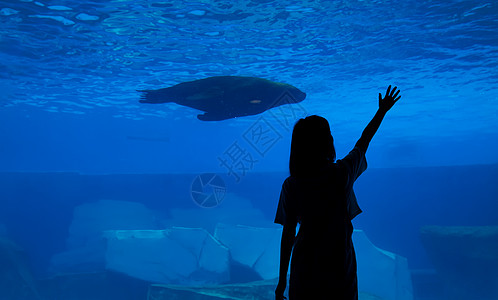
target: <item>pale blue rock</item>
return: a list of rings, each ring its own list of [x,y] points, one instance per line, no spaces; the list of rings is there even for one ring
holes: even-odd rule
[[[73,213],[73,220],[69,229],[69,236],[67,240],[67,245],[68,249],[83,247],[97,240],[101,240],[102,233],[107,230],[148,229],[159,229],[157,219],[155,213],[142,204],[137,202],[110,200],[100,200],[96,202],[86,203],[76,207]]]
[[[109,231],[105,233],[107,241],[106,258],[106,269],[125,274],[132,277],[150,282],[186,285],[220,284],[229,281],[229,255],[228,250],[203,229],[197,228],[185,228],[176,227],[163,230],[121,230]]]
[[[140,203],[136,202],[109,200],[101,200],[94,202],[86,203],[76,207],[73,212],[73,219],[69,228],[69,233],[66,243],[66,250],[51,257],[50,274],[56,274],[90,272],[103,271],[105,266],[106,241],[103,235],[104,231],[111,230],[142,229],[158,229],[157,224],[156,214]]]
[[[363,230],[354,230],[353,239],[357,259],[358,281],[358,286],[359,290],[379,297],[386,300],[413,300],[413,295],[412,282],[407,260],[406,258],[394,253],[383,250],[375,246],[368,238]]]
[[[278,277],[280,240],[282,231],[281,227],[263,228],[239,225],[218,224],[215,230],[214,237],[229,249],[231,257],[235,262],[253,269],[262,279],[273,279]]]

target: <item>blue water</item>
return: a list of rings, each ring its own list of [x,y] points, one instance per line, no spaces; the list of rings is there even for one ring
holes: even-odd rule
[[[281,182],[287,175],[291,128],[298,115],[283,122],[275,117],[275,108],[260,115],[215,122],[198,121],[197,110],[172,103],[153,105],[139,104],[139,89],[157,89],[192,80],[221,75],[252,76],[292,84],[308,94],[306,100],[299,104],[299,115],[320,114],[329,120],[339,158],[349,151],[376,110],[378,93],[392,83],[401,89],[402,98],[389,113],[367,152],[369,168],[355,186],[363,213],[355,220],[355,228],[362,229],[376,246],[406,257],[412,270],[435,270],[418,236],[423,225],[460,226],[497,225],[498,102],[498,4],[492,1],[219,1],[48,1],[0,1],[0,160],[1,184],[0,236],[4,234],[25,249],[36,281],[50,276],[50,257],[65,250],[74,207],[104,199],[138,202],[160,213],[168,225],[201,226],[211,230],[220,214],[203,223],[194,216],[172,218],[172,209],[203,210],[190,199],[191,185],[197,174],[208,172],[222,175],[229,195],[217,209],[227,204],[237,217],[250,203],[262,219],[252,222],[243,218],[238,223],[264,227],[272,223]],[[247,139],[249,130],[262,122],[271,126],[276,141],[262,151]],[[251,163],[232,172],[219,163],[235,145],[253,157]],[[431,300],[444,292],[428,289],[414,300]],[[38,230],[52,233],[42,239]],[[228,205],[240,198],[244,204]]]

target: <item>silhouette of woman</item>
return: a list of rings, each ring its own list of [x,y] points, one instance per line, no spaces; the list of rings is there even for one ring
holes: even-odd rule
[[[295,125],[293,130],[289,163],[290,175],[283,183],[275,219],[275,223],[283,225],[283,230],[281,240],[279,281],[275,292],[277,300],[285,299],[284,294],[287,283],[287,275],[290,258],[292,254],[289,288],[289,300],[331,299],[342,300],[358,299],[356,260],[352,239],[353,228],[351,220],[361,212],[353,190],[353,183],[367,167],[365,155],[369,144],[379,127],[385,115],[401,97],[396,87],[388,86],[384,99],[379,92],[379,107],[375,115],[366,127],[354,148],[346,157],[335,162],[335,149],[327,120],[316,115],[300,119]],[[300,224],[299,231],[296,237],[297,222]]]

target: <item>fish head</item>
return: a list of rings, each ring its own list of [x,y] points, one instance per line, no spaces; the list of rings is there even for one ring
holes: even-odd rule
[[[298,102],[299,102],[303,101],[306,97],[307,96],[306,93],[303,92],[297,88],[292,86],[292,89],[290,91],[291,93],[297,101]]]
[[[286,83],[285,89],[285,93],[287,97],[286,101],[287,101],[290,103],[298,103],[302,101],[306,98],[306,93],[303,92],[297,88],[291,85],[287,85]]]

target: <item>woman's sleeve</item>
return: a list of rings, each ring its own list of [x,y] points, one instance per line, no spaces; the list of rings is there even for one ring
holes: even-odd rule
[[[346,190],[348,191],[347,198],[347,208],[349,216],[351,220],[363,211],[359,207],[353,188],[353,185],[357,178],[365,171],[367,167],[367,163],[366,159],[365,154],[360,147],[355,147],[347,156],[338,162],[342,164],[345,168],[347,172],[347,179]]]
[[[289,204],[288,187],[288,182],[287,180],[283,183],[282,187],[279,200],[276,214],[274,222],[275,223],[283,225],[283,226],[290,225],[297,226],[297,218],[290,205]]]
[[[365,154],[360,147],[356,147],[350,151],[348,155],[340,161],[344,164],[348,170],[348,182],[351,186],[356,180],[367,168],[367,163],[366,159]]]

